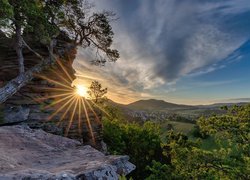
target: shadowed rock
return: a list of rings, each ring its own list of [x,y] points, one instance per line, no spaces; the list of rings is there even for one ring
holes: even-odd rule
[[[83,146],[77,141],[59,136],[54,135],[47,133],[42,130],[33,130],[26,126],[7,126],[3,127],[0,127],[0,179],[100,179],[118,179],[118,176],[123,174],[126,175],[136,168],[135,166],[128,161],[129,157],[127,156],[106,156],[102,153],[89,146]]]

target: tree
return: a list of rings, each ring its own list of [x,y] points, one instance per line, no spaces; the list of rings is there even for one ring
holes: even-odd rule
[[[104,129],[104,139],[108,146],[109,153],[118,154],[126,154],[130,156],[131,162],[136,165],[136,170],[131,173],[132,177],[136,179],[160,180],[175,179],[249,179],[250,169],[250,141],[250,105],[244,106],[235,106],[228,109],[228,113],[223,115],[213,115],[207,118],[201,117],[197,123],[199,131],[204,138],[204,134],[216,139],[216,146],[212,149],[205,149],[200,142],[207,139],[190,140],[188,136],[181,133],[175,133],[172,131],[168,131],[163,141],[159,132],[156,125],[149,121],[142,125],[126,123],[120,116],[108,112],[109,115],[103,119]]]
[[[227,109],[227,114],[218,116],[216,115],[212,116],[208,118],[201,117],[198,121],[198,124],[200,128],[202,133],[215,135],[219,138],[226,138],[237,145],[240,149],[241,147],[247,155],[250,156],[250,103],[249,105],[241,106],[234,106],[231,108]]]
[[[90,86],[89,89],[88,93],[91,98],[95,103],[99,103],[103,101],[102,100],[106,97],[103,96],[107,93],[107,88],[102,89],[102,85],[97,81],[93,81]]]
[[[214,115],[207,118],[201,117],[197,123],[201,132],[214,138],[216,138],[218,147],[211,150],[208,150],[201,148],[200,143],[190,141],[187,136],[179,133],[169,132],[167,135],[167,140],[164,145],[164,149],[166,149],[165,154],[170,156],[171,161],[170,164],[163,164],[160,162],[154,162],[149,168],[151,174],[147,179],[163,179],[166,172],[168,175],[165,179],[249,179],[250,169],[250,127],[250,105],[245,106],[235,106],[228,109],[228,113],[225,115]],[[159,171],[160,168],[163,171]]]
[[[67,51],[78,46],[89,47],[96,50],[96,57],[92,62],[97,65],[104,65],[107,60],[112,61],[116,61],[119,57],[118,51],[110,48],[112,43],[113,33],[110,23],[114,14],[109,12],[95,13],[90,13],[91,7],[87,1],[79,0],[60,0],[56,1],[52,0],[36,0],[32,1],[28,0],[0,0],[0,15],[4,15],[0,17],[0,30],[4,32],[5,35],[15,39],[15,48],[19,65],[19,69],[20,75],[8,83],[4,87],[0,89],[0,102],[3,102],[31,80],[33,79],[34,73],[40,73],[50,65],[54,63],[56,59],[63,57]],[[27,48],[34,53],[41,59],[41,63],[32,68],[24,73],[24,62],[25,58],[22,51],[24,47]],[[40,43],[48,47],[48,51],[49,57],[44,57],[32,49],[24,39],[32,34],[34,36],[33,43]],[[70,39],[70,45],[67,45],[64,50],[56,53],[54,52],[54,48],[57,44],[57,38],[62,35]]]
[[[200,128],[202,133],[212,135],[217,139],[218,143],[222,146],[220,150],[226,152],[226,162],[223,167],[227,169],[229,175],[233,177],[238,177],[244,179],[249,179],[250,177],[250,117],[250,104],[243,106],[234,106],[230,108],[227,108],[227,114],[223,115],[215,115],[211,117],[207,118],[201,117],[197,122]]]
[[[161,146],[160,129],[156,124],[151,122],[147,122],[142,126],[138,124],[134,123],[125,123],[119,118],[114,118],[111,116],[103,119],[103,134],[105,143],[107,143],[108,147],[108,151],[113,154],[125,154],[129,156],[132,163],[135,164],[136,168],[129,176],[131,176],[135,179],[145,179],[150,174],[150,170],[147,167],[153,160],[160,161],[165,164],[169,159],[163,155],[163,150]]]
[[[13,38],[15,42],[14,48],[16,52],[19,65],[19,74],[23,74],[25,70],[24,63],[23,51],[24,45],[28,45],[24,42],[23,35],[24,31],[30,27],[35,24],[31,24],[30,18],[33,16],[37,18],[40,14],[39,2],[38,1],[18,0],[1,0],[0,4],[2,5],[0,11],[2,15],[1,18],[1,29],[5,29],[4,30],[5,33]]]

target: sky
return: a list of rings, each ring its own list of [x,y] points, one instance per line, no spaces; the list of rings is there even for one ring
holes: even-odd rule
[[[120,54],[119,60],[113,64],[109,62],[103,67],[91,65],[91,60],[93,52],[89,49],[83,49],[79,48],[77,57],[74,63],[77,77],[76,83],[88,86],[94,80],[98,80],[103,86],[108,88],[108,97],[113,100],[120,103],[125,104],[141,99],[161,99],[170,102],[181,104],[208,104],[226,101],[239,101],[250,100],[250,0],[132,0],[99,0],[95,2],[95,11],[109,10],[115,12],[118,19],[111,22],[114,33],[114,39],[113,48],[118,49]]]

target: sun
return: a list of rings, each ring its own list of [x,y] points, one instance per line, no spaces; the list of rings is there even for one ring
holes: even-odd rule
[[[85,97],[87,96],[87,91],[88,91],[86,87],[82,85],[76,85],[76,93],[78,96]]]

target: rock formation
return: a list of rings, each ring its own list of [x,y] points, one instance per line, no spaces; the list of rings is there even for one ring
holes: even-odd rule
[[[52,64],[44,71],[35,77],[32,81],[22,88],[14,95],[3,104],[0,104],[0,179],[65,179],[69,180],[78,179],[118,179],[118,175],[126,175],[136,167],[128,161],[128,156],[107,156],[91,147],[94,147],[103,151],[101,113],[93,107],[86,109],[86,112],[79,116],[80,112],[72,116],[73,111],[71,107],[63,119],[65,109],[58,112],[53,118],[48,118],[67,102],[63,101],[55,105],[52,104],[63,97],[53,97],[63,93],[62,87],[56,82],[65,83],[70,87],[72,82],[75,78],[72,64],[76,54],[76,48],[68,48],[69,39],[65,39],[63,35],[58,37],[54,52],[59,58],[60,63]],[[18,75],[18,65],[15,53],[12,46],[12,40],[6,37],[0,31],[0,89],[9,81]],[[24,48],[25,68],[28,69],[39,63],[40,59],[27,49]],[[44,56],[48,56],[48,50],[40,44],[29,44],[36,51]],[[70,139],[52,134],[64,135],[68,126],[70,128],[67,134]],[[63,82],[66,78],[68,82]],[[53,82],[47,79],[53,79]],[[61,126],[57,125],[59,121]],[[30,40],[26,39],[27,43]],[[91,128],[88,127],[91,123]]]
[[[16,125],[18,126],[8,126],[0,127],[0,179],[12,180],[17,179],[40,179],[47,180],[51,179],[66,180],[85,179],[83,180],[108,179],[118,179],[118,176],[123,174],[125,175],[131,172],[135,167],[134,165],[128,162],[128,156],[107,156],[89,146],[83,146],[77,141],[63,137],[47,133],[42,130],[37,130],[31,129],[27,126]]]
[[[72,66],[77,51],[75,46],[70,48],[70,40],[65,38],[62,33],[57,39],[54,53],[58,55],[60,64],[56,63],[50,66],[50,67],[40,74],[3,104],[2,111],[4,122],[12,124],[24,122],[33,128],[42,128],[48,132],[61,135],[65,134],[65,129],[67,128],[71,113],[71,109],[64,118],[68,120],[63,122],[60,127],[55,126],[62,116],[63,112],[62,110],[47,123],[48,117],[65,103],[65,101],[63,101],[54,106],[44,109],[43,107],[48,105],[57,100],[60,100],[61,97],[55,98],[45,98],[53,95],[65,93],[62,90],[56,90],[62,88],[61,86],[53,82],[49,81],[45,78],[41,78],[41,75],[52,79],[61,83],[65,83],[62,77],[68,81],[67,86],[70,86],[72,82],[75,78],[74,74],[75,72]],[[18,75],[18,65],[15,52],[12,46],[12,39],[5,37],[3,33],[0,32],[0,88],[9,81]],[[88,128],[85,115],[81,119],[82,123],[80,127],[82,130],[80,135],[78,131],[79,127],[78,122],[79,120],[75,117],[73,120],[68,136],[69,137],[82,141],[86,144],[90,144],[98,149],[102,149],[102,126],[100,122],[96,121],[96,117],[91,110],[87,109],[88,112],[94,136],[94,142],[90,134],[90,129]],[[24,48],[25,68],[30,69],[41,61],[33,52],[31,52],[26,48]],[[33,42],[30,46],[36,51],[45,57],[48,57],[48,52],[47,48],[39,43],[36,43],[28,40],[32,37],[27,37],[25,42]],[[96,113],[100,120],[100,113]]]

